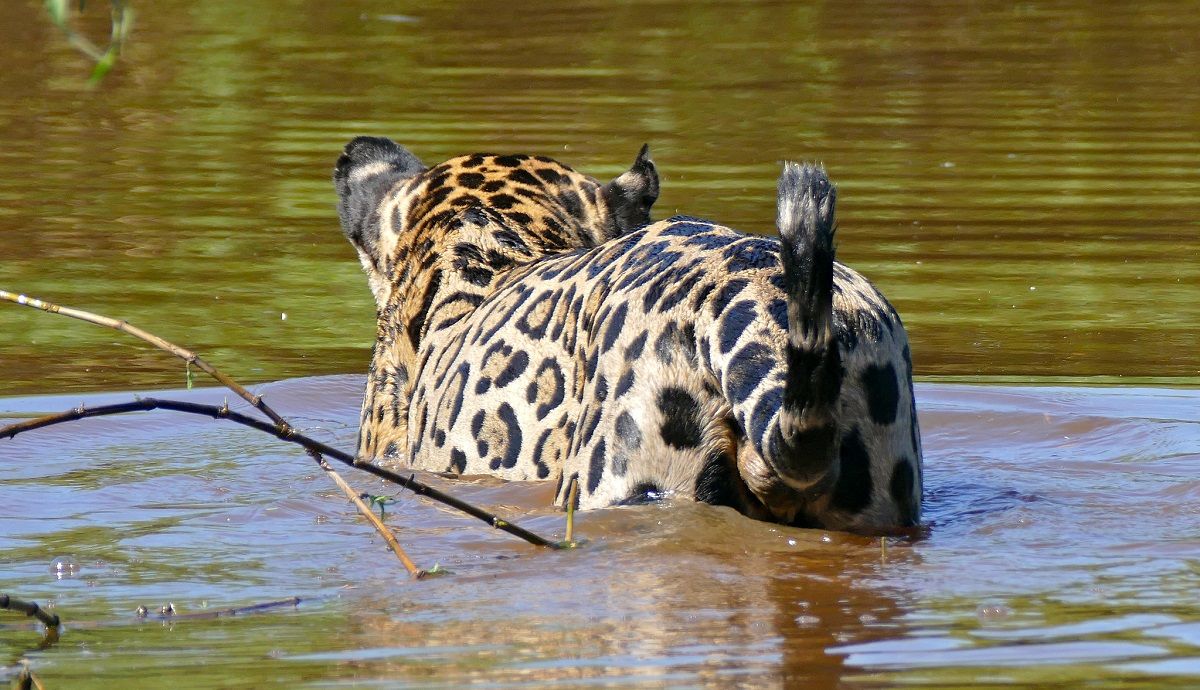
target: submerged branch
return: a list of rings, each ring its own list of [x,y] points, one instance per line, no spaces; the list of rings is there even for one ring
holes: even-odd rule
[[[150,398],[142,398],[134,401],[88,408],[82,406],[60,413],[14,423],[0,429],[0,438],[11,438],[20,433],[80,419],[140,411],[160,409],[207,416],[217,419],[224,419],[265,432],[285,441],[297,444],[347,465],[408,489],[413,492],[452,507],[537,546],[559,549],[558,545],[493,514],[423,483],[410,476],[405,476],[370,463],[359,463],[349,454],[290,429],[281,429],[266,422],[229,409],[205,404]]]
[[[56,630],[61,624],[58,614],[51,614],[47,612],[34,602],[28,602],[10,597],[8,594],[0,594],[0,609],[15,611],[36,618],[45,625],[48,630]]]

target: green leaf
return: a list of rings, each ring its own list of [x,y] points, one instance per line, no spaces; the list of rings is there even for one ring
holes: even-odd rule
[[[190,391],[193,387],[194,379],[190,364],[190,362],[185,362],[186,388]]]

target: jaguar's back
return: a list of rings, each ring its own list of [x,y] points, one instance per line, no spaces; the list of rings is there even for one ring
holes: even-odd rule
[[[820,169],[789,165],[779,187],[781,239],[751,237],[706,221],[679,217],[642,227],[658,187],[656,172],[643,151],[633,169],[605,187],[585,177],[573,189],[583,204],[565,203],[538,171],[513,167],[524,195],[522,215],[513,216],[509,202],[462,191],[483,189],[489,182],[446,175],[449,187],[428,184],[428,171],[382,185],[345,186],[342,199],[373,199],[378,219],[404,208],[404,228],[392,243],[380,243],[392,256],[389,299],[381,302],[379,340],[366,400],[360,454],[374,459],[389,448],[417,468],[470,474],[487,473],[511,479],[557,479],[561,504],[570,480],[579,480],[583,508],[675,496],[728,505],[754,517],[795,524],[869,531],[911,526],[920,519],[921,459],[907,339],[896,312],[866,279],[833,260],[834,190]],[[355,171],[371,167],[352,158],[338,167],[345,181],[371,180]],[[411,347],[411,358],[397,368],[379,353],[397,350],[398,340]],[[390,380],[406,394],[380,396],[379,371],[396,372]],[[369,273],[379,260],[363,257]]]

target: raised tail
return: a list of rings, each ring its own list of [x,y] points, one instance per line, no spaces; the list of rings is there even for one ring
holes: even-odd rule
[[[783,480],[795,489],[808,489],[818,484],[828,486],[835,480],[838,468],[836,406],[842,382],[842,365],[833,323],[833,288],[836,191],[821,166],[786,162],[778,183],[777,227],[782,239],[782,261],[788,308],[787,374],[778,427],[769,442],[773,464]]]

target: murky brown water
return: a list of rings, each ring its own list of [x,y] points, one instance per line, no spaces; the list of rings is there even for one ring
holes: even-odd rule
[[[1190,687],[1200,680],[1200,405],[1197,342],[1200,302],[1200,14],[1175,3],[940,3],[594,2],[524,3],[133,2],[138,20],[124,59],[97,91],[83,88],[89,68],[57,35],[34,0],[0,4],[0,287],[122,317],[196,350],[243,381],[262,381],[269,400],[310,432],[352,448],[358,393],[373,331],[371,300],[351,249],[338,234],[328,173],[342,143],[357,133],[389,134],[431,161],[476,149],[548,153],[597,176],[617,174],[649,140],[664,180],[657,218],[681,211],[768,233],[779,158],[822,159],[840,188],[840,257],[874,279],[898,307],[912,335],[926,453],[929,538],[914,545],[774,527],[706,506],[668,505],[594,512],[580,517],[586,549],[548,554],[406,496],[387,515],[418,563],[452,568],[453,577],[412,583],[306,457],[250,431],[164,413],[76,423],[0,442],[0,590],[53,605],[69,624],[60,644],[28,656],[49,687],[301,687],[617,686],[958,687]],[[128,391],[182,387],[181,365],[114,332],[0,303],[0,418],[130,398]],[[563,530],[541,487],[460,482],[447,488],[549,534]],[[306,598],[300,608],[227,620],[127,625],[135,608],[172,602],[184,613],[290,597]],[[0,626],[0,682],[37,636]],[[81,26],[99,37],[106,21],[102,3],[89,3]],[[74,577],[58,579],[49,564],[64,555],[81,565]],[[224,395],[198,390],[178,395],[220,401]]]

